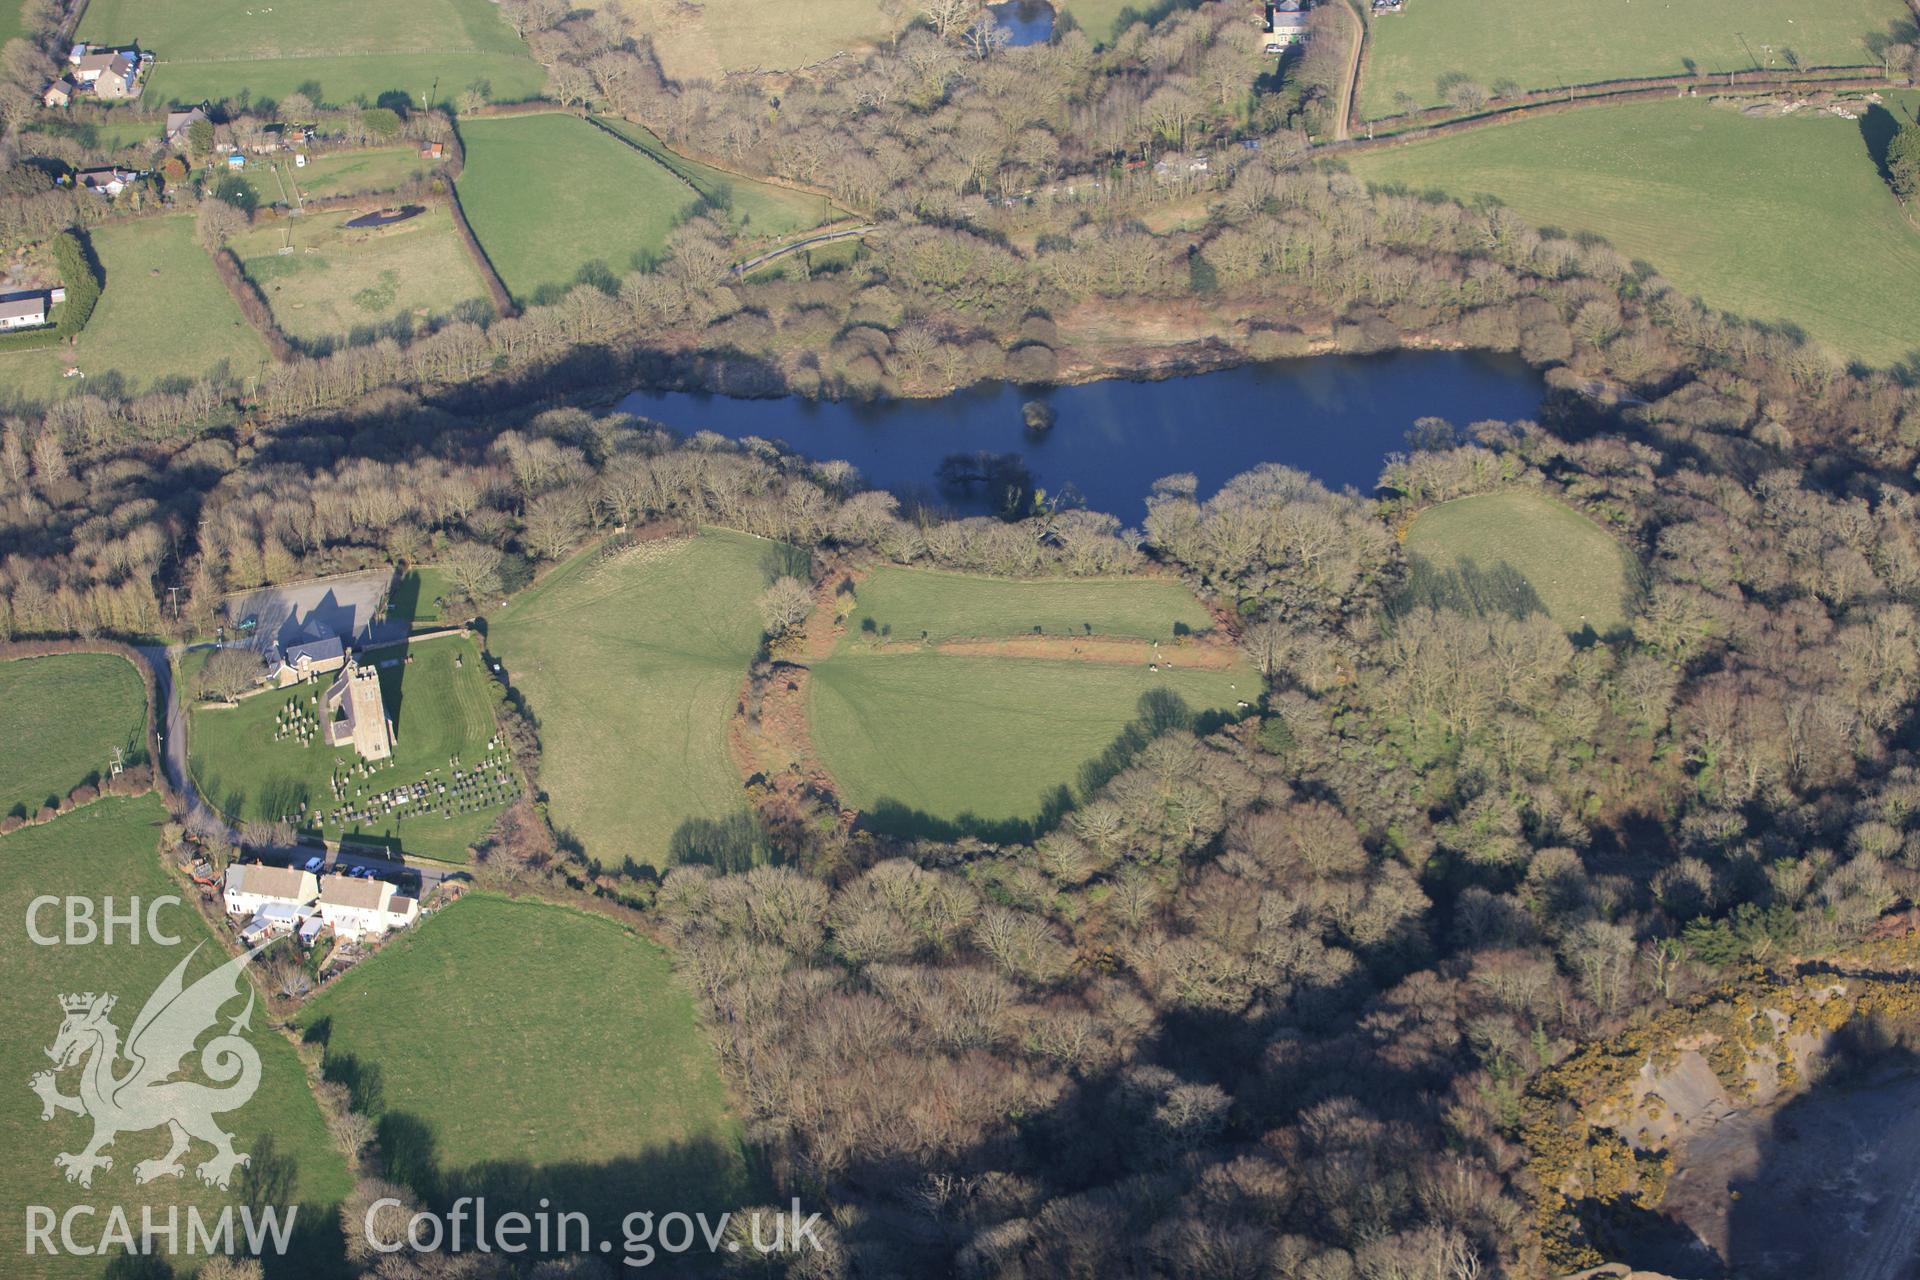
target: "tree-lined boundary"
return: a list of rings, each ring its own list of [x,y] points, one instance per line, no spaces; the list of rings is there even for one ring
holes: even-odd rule
[[[505,319],[518,314],[517,306],[490,257],[470,226],[457,190],[457,179],[464,171],[464,144],[457,121],[453,120],[450,129],[450,157],[445,169],[445,179],[452,218],[460,237],[483,280],[498,317]]]
[[[1563,113],[1567,111],[1700,96],[1734,98],[1768,98],[1785,93],[1858,92],[1912,87],[1912,79],[1868,78],[1794,81],[1736,88],[1715,87],[1695,77],[1677,77],[1644,87],[1619,89],[1603,86],[1590,93],[1574,90],[1568,95],[1491,107],[1476,114],[1447,118],[1435,124],[1414,126],[1390,132],[1371,131],[1371,136],[1319,144],[1314,151],[1343,153],[1369,151],[1472,130],[1509,121]]]

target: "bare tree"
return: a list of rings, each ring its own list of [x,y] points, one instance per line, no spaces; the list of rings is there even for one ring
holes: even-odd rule
[[[981,8],[977,0],[927,0],[921,11],[939,37],[945,40],[966,29],[970,20]]]
[[[196,685],[201,695],[231,702],[241,693],[253,686],[264,671],[264,665],[258,654],[246,648],[222,648],[211,656],[198,674]]]
[[[553,560],[563,558],[579,540],[586,528],[581,502],[576,494],[570,491],[556,491],[537,498],[529,504],[524,523],[529,546],[543,558]]]
[[[461,542],[453,545],[439,559],[439,563],[457,590],[470,599],[478,600],[498,590],[500,583],[499,572],[501,553],[495,548],[476,542]]]
[[[996,21],[992,15],[983,11],[968,27],[964,34],[964,42],[969,53],[978,61],[986,61],[1006,47],[1011,34]]]
[[[208,196],[200,201],[197,212],[196,229],[201,245],[210,252],[222,247],[249,225],[249,215],[243,210],[216,197]]]
[[[783,638],[798,628],[812,611],[812,592],[807,583],[793,576],[781,576],[774,581],[761,596],[759,603],[767,633],[775,639]]]

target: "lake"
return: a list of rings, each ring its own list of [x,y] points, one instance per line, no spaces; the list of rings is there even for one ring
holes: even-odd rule
[[[687,434],[706,429],[734,439],[752,436],[775,440],[818,460],[841,459],[856,465],[867,481],[913,501],[928,501],[968,513],[993,511],[988,484],[942,484],[940,470],[974,472],[949,461],[956,455],[1016,455],[1034,485],[1054,494],[1070,491],[1088,506],[1137,524],[1154,481],[1171,473],[1192,472],[1207,497],[1233,476],[1264,463],[1281,463],[1309,472],[1330,487],[1372,491],[1387,454],[1406,449],[1406,434],[1418,418],[1437,415],[1461,426],[1477,421],[1535,418],[1545,392],[1542,377],[1516,358],[1473,353],[1404,351],[1372,356],[1325,356],[1251,364],[1228,370],[1155,381],[1116,380],[1037,389],[997,383],[935,399],[854,403],[797,398],[743,399],[679,391],[639,391],[624,397],[617,408]],[[1049,431],[1031,432],[1023,422],[1023,404],[1038,399],[1056,415]]]
[[[1014,47],[1044,43],[1051,38],[1055,24],[1055,9],[1045,0],[1005,0],[1005,2],[988,6],[988,12],[997,27],[1007,33],[1007,45]]]

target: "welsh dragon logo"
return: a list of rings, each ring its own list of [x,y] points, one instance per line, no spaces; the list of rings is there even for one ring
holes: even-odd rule
[[[110,1017],[117,997],[92,993],[65,995],[59,1000],[65,1017],[47,1054],[56,1066],[33,1075],[28,1084],[43,1102],[41,1120],[51,1120],[59,1110],[90,1117],[96,1128],[82,1152],[57,1154],[54,1161],[70,1181],[88,1188],[97,1169],[112,1169],[113,1159],[102,1152],[121,1134],[167,1127],[171,1145],[164,1155],[134,1165],[136,1183],[185,1173],[181,1160],[195,1139],[213,1146],[213,1156],[196,1166],[196,1175],[206,1184],[226,1188],[235,1169],[250,1162],[214,1118],[245,1104],[259,1087],[261,1064],[256,1048],[239,1034],[249,1026],[255,995],[247,983],[247,1006],[199,1051],[200,1070],[220,1088],[191,1079],[176,1079],[200,1036],[219,1022],[221,1009],[241,994],[241,970],[259,951],[246,952],[188,986],[182,978],[198,946],[155,989],[134,1021],[124,1046]],[[80,1066],[78,1095],[59,1092],[58,1073]]]

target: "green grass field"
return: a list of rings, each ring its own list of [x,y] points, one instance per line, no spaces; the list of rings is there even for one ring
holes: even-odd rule
[[[105,274],[105,288],[91,320],[75,346],[0,353],[0,392],[43,404],[74,392],[138,394],[188,384],[202,377],[243,378],[261,373],[269,361],[265,343],[245,320],[196,240],[192,216],[178,215],[123,221],[94,228],[89,235]],[[61,375],[69,364],[77,365],[86,377],[67,379]]]
[[[756,600],[768,582],[786,568],[781,546],[733,532],[708,531],[687,542],[646,544],[604,565],[590,552],[557,569],[492,620],[488,641],[541,727],[543,785],[550,794],[551,820],[602,865],[619,866],[625,860],[665,867],[674,832],[690,819],[719,820],[744,811],[741,782],[726,752],[727,723],[763,631]]]
[[[646,127],[615,118],[605,118],[603,123],[680,175],[704,197],[724,209],[735,227],[745,235],[777,237],[818,227],[832,220],[839,214],[827,197],[793,190],[706,165],[675,153]]]
[[[92,1122],[64,1111],[42,1122],[40,1100],[26,1087],[29,1076],[50,1066],[44,1053],[61,1026],[60,995],[90,991],[113,993],[119,1000],[109,1018],[125,1037],[150,994],[189,953],[188,983],[227,959],[191,904],[159,907],[155,923],[183,940],[179,946],[127,943],[123,932],[112,945],[35,945],[24,930],[29,901],[43,894],[101,899],[111,896],[118,911],[137,898],[144,913],[155,898],[183,891],[161,866],[155,847],[167,813],[156,796],[103,799],[54,821],[0,838],[0,912],[11,926],[0,932],[0,1015],[9,1033],[0,1039],[0,1073],[10,1083],[0,1106],[0,1211],[9,1219],[8,1248],[19,1251],[26,1205],[42,1205],[61,1213],[75,1205],[102,1206],[89,1227],[96,1237],[105,1225],[106,1206],[123,1206],[138,1232],[141,1205],[152,1204],[163,1222],[169,1205],[188,1206],[210,1215],[247,1195],[243,1169],[225,1193],[201,1184],[191,1166],[207,1158],[212,1148],[194,1143],[185,1176],[135,1185],[135,1165],[165,1154],[167,1135],[158,1129],[123,1132],[109,1149],[114,1167],[95,1174],[90,1189],[66,1182],[54,1155],[81,1150],[92,1132]],[[257,1047],[263,1069],[258,1090],[245,1104],[216,1117],[234,1136],[235,1149],[253,1156],[258,1174],[288,1173],[291,1184],[271,1193],[271,1203],[298,1206],[292,1250],[282,1265],[268,1265],[268,1277],[334,1276],[345,1271],[336,1207],[351,1186],[343,1159],[332,1145],[292,1044],[269,1027],[263,1004],[255,1004],[246,1038]],[[100,1258],[42,1256],[17,1271],[18,1257],[0,1266],[7,1275],[53,1277],[102,1275]],[[61,932],[59,912],[43,912],[38,922],[43,932]],[[63,1092],[75,1093],[79,1070],[69,1069],[58,1078]],[[245,1007],[238,997],[221,1012],[230,1021]],[[192,1078],[201,1079],[197,1054],[187,1060]],[[201,1260],[182,1260],[183,1273]]]
[[[348,834],[366,843],[397,845],[404,853],[452,861],[465,861],[467,848],[485,834],[496,812],[518,792],[517,776],[505,750],[488,748],[497,733],[488,686],[473,642],[453,636],[409,647],[412,663],[380,667],[383,694],[397,740],[392,759],[367,767],[349,747],[330,748],[307,726],[281,727],[290,706],[311,714],[330,677],[245,699],[233,708],[201,703],[191,713],[189,763],[201,794],[230,817],[241,820],[285,818],[334,840]],[[429,794],[389,809],[374,799],[401,786],[425,781]],[[398,647],[368,651],[367,660],[383,664],[401,655]],[[479,785],[452,777],[456,769],[485,777]]]
[[[389,597],[388,612],[391,617],[407,619],[414,629],[437,626],[452,620],[442,606],[442,601],[450,601],[459,595],[445,571],[435,566],[427,565],[412,568],[398,580]]]
[[[672,227],[695,208],[700,197],[688,184],[652,160],[586,122],[566,113],[476,119],[461,126],[467,164],[456,185],[469,222],[516,300],[541,301],[556,297],[584,279],[614,280],[657,259]]]
[[[309,349],[323,349],[350,342],[364,342],[383,335],[406,335],[433,321],[473,308],[489,308],[485,284],[460,239],[449,210],[442,206],[384,228],[352,229],[343,226],[355,214],[344,211],[267,222],[236,239],[232,246],[250,278],[259,286],[283,331]]]
[[[299,1022],[326,1042],[329,1058],[380,1069],[384,1146],[431,1198],[486,1194],[495,1213],[545,1194],[558,1210],[588,1212],[607,1236],[621,1215],[643,1209],[709,1211],[736,1208],[758,1190],[710,1048],[696,1022],[691,996],[673,975],[666,951],[609,920],[553,905],[471,893],[351,971],[303,1010]],[[406,1144],[391,1139],[400,1130],[417,1136]]]
[[[1354,157],[1351,171],[1371,184],[1443,193],[1468,202],[1491,196],[1533,224],[1602,235],[1624,254],[1648,262],[1677,287],[1713,307],[1754,320],[1793,326],[1842,357],[1886,366],[1920,351],[1920,290],[1891,287],[1892,282],[1920,279],[1920,237],[1877,172],[1861,128],[1887,125],[1886,112],[1858,122],[1811,114],[1761,120],[1702,101],[1674,101],[1593,109],[1498,125]],[[1905,116],[1916,94],[1892,104]]]
[[[848,632],[900,641],[924,639],[936,642],[959,638],[993,638],[1041,633],[1056,636],[1094,635],[1147,640],[1171,640],[1178,634],[1203,632],[1213,625],[1210,615],[1181,583],[1147,579],[1048,579],[1024,581],[929,570],[881,567],[859,584],[854,611],[848,616]]]
[[[146,698],[142,678],[127,659],[108,654],[66,654],[0,661],[0,814],[28,815],[83,783],[106,775],[113,750],[119,748],[128,764],[146,760]]]
[[[1359,105],[1363,118],[1376,118],[1403,110],[1402,94],[1421,107],[1443,104],[1447,77],[1470,79],[1491,90],[1504,82],[1524,91],[1620,79],[1790,66],[1788,50],[1801,67],[1880,65],[1879,47],[1889,40],[1912,40],[1913,16],[1901,0],[1824,0],[1816,6],[1785,0],[1478,0],[1468,3],[1410,0],[1403,12],[1375,20]]]
[[[1149,721],[1154,730],[1224,712],[1259,696],[1259,678],[1244,664],[1216,670],[1181,663],[1175,647],[1152,670],[1144,657],[1138,662],[950,652],[908,647],[918,642],[1015,639],[1034,636],[1168,641],[1209,630],[1213,620],[1179,583],[1147,579],[1013,580],[884,566],[859,585],[844,637],[830,658],[813,664],[808,707],[814,746],[844,796],[882,829],[917,835],[983,834],[997,838],[1021,838],[1097,788]]]
[[[1526,613],[1542,608],[1566,630],[1578,634],[1589,628],[1602,637],[1621,630],[1627,623],[1633,565],[1626,550],[1588,517],[1549,497],[1522,490],[1508,490],[1447,501],[1421,512],[1407,532],[1404,549],[1415,564],[1413,595],[1416,600],[1455,604],[1493,612]]]
[[[814,743],[822,761],[840,785],[843,800],[863,810],[880,829],[911,835],[941,836],[969,832],[1014,839],[1028,834],[1023,825],[1045,821],[1086,796],[1089,765],[1096,785],[1108,775],[1098,764],[1135,720],[1163,718],[1150,698],[1173,693],[1190,713],[1231,712],[1238,700],[1258,697],[1260,681],[1251,668],[1228,670],[1175,669],[1151,673],[1145,666],[950,655],[935,652],[863,653],[852,649],[812,666],[810,714]]]
[[[650,37],[665,74],[672,79],[718,79],[727,72],[755,69],[788,70],[820,61],[840,51],[882,44],[888,35],[887,21],[873,0],[817,0],[772,22],[764,9],[745,0],[713,0],[697,9],[678,8],[635,0],[618,0],[618,6],[631,21],[637,34]]]
[[[378,0],[316,0],[271,4],[250,0],[95,0],[86,10],[77,38],[98,43],[136,42],[159,56],[142,100],[148,106],[239,97],[278,100],[297,90],[324,104],[372,103],[387,92],[401,92],[416,106],[429,97],[436,103],[449,103],[471,84],[485,82],[494,101],[511,102],[537,96],[546,77],[489,0],[410,0],[402,5]]]
[[[1139,0],[1062,0],[1056,7],[1083,30],[1096,46],[1110,45],[1125,31],[1137,22],[1149,20],[1147,15],[1166,12],[1166,6],[1159,3],[1143,3]]]

